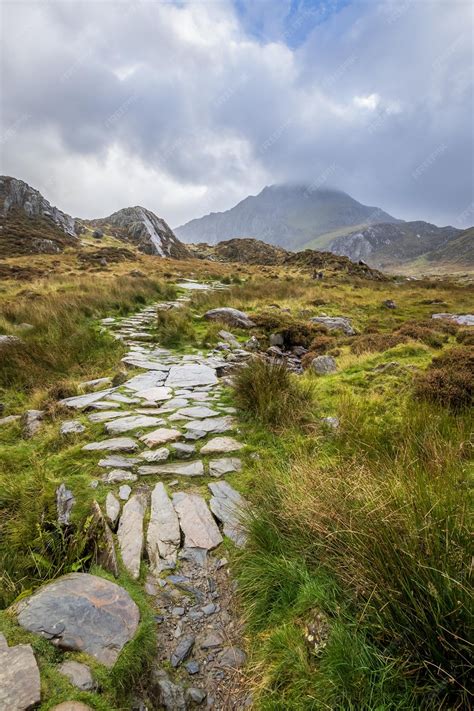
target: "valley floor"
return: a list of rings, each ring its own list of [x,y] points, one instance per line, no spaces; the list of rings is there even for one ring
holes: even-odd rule
[[[469,624],[472,596],[469,580],[469,486],[472,475],[472,329],[430,317],[435,312],[467,313],[472,302],[472,289],[456,282],[371,282],[333,278],[318,283],[297,272],[192,262],[185,266],[144,258],[137,277],[121,264],[98,280],[92,275],[60,273],[23,282],[6,282],[0,295],[3,333],[22,339],[7,349],[0,370],[4,421],[0,427],[0,496],[2,612],[0,624],[10,648],[30,643],[41,672],[41,710],[73,698],[96,710],[209,707],[216,709],[465,709],[471,703]],[[10,606],[51,580],[82,571],[117,582],[140,608],[140,624],[111,669],[83,651],[66,651],[18,624]],[[208,309],[225,306],[243,309],[256,324],[250,331],[201,319]],[[65,660],[88,665],[97,688],[77,689],[60,671]],[[309,317],[347,316],[356,334],[313,325]],[[192,291],[175,287],[187,275],[213,284],[218,276],[227,288]],[[57,490],[62,483],[74,497],[73,509],[60,509],[67,518],[58,521]],[[36,431],[26,433],[24,420],[14,418],[26,410],[42,410]],[[105,377],[89,394],[77,383]],[[315,373],[314,359],[332,364],[326,374]],[[95,499],[108,524],[91,519]],[[289,374],[287,364],[304,375]]]

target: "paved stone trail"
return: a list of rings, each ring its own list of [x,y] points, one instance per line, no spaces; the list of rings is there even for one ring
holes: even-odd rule
[[[90,422],[103,428],[103,437],[82,447],[97,454],[98,478],[91,486],[108,487],[104,514],[114,534],[113,540],[129,573],[138,579],[144,559],[148,562],[149,571],[143,588],[152,597],[157,622],[159,668],[154,682],[160,690],[163,707],[174,711],[198,706],[226,711],[247,708],[250,702],[240,681],[245,661],[241,637],[242,632],[233,597],[235,591],[222,544],[226,537],[239,547],[246,543],[241,518],[247,503],[225,478],[237,478],[242,467],[241,452],[244,443],[239,441],[232,409],[222,402],[222,387],[218,377],[225,375],[229,365],[216,351],[211,355],[178,355],[155,344],[153,330],[158,309],[179,308],[188,297],[182,297],[174,302],[158,303],[122,320],[107,318],[101,323],[130,348],[122,362],[142,370],[117,387],[110,387],[110,380],[98,379],[98,385],[107,388],[64,400],[63,404],[73,410],[87,411]],[[237,358],[245,358],[250,354],[237,350]]]

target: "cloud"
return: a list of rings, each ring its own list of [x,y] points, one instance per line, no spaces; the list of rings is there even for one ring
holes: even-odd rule
[[[273,3],[221,2],[72,2],[64,3],[5,3],[3,11],[1,87],[4,99],[1,133],[2,171],[29,181],[62,209],[83,217],[101,216],[131,204],[144,204],[174,225],[210,211],[227,208],[270,183],[293,180],[330,184],[346,190],[361,201],[379,206],[400,217],[456,224],[472,202],[472,52],[469,29],[471,4],[380,0],[368,3],[326,2]]]

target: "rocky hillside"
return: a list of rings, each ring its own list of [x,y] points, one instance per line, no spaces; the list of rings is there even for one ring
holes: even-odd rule
[[[237,239],[227,240],[214,245],[202,243],[196,245],[190,244],[189,248],[196,257],[203,259],[208,259],[223,262],[235,262],[258,265],[272,265],[281,264],[289,254],[286,250],[266,243],[262,241],[249,238],[235,238]]]
[[[379,271],[370,267],[362,261],[355,262],[346,257],[327,252],[307,249],[299,252],[293,252],[249,238],[237,238],[212,245],[204,244],[188,245],[193,255],[201,259],[223,262],[231,262],[267,266],[286,266],[308,271],[316,278],[324,278],[328,276],[335,276],[348,275],[352,277],[376,280],[383,280],[387,278]]]
[[[324,236],[345,227],[357,227],[366,222],[397,222],[397,220],[379,208],[363,205],[342,191],[327,189],[314,189],[310,186],[300,185],[274,185],[265,188],[256,196],[249,196],[231,209],[220,213],[212,213],[201,218],[195,219],[179,227],[175,231],[179,238],[186,242],[206,242],[211,244],[245,235],[290,249],[295,249],[311,241],[314,248],[323,248],[330,239]]]
[[[472,264],[474,260],[474,244],[471,239],[466,240],[462,250],[459,242],[459,251],[456,245],[456,241],[463,231],[452,227],[439,227],[423,221],[408,222],[393,224],[386,223],[371,225],[365,228],[337,238],[332,241],[329,247],[333,253],[346,256],[353,260],[363,260],[374,267],[385,268],[404,264],[420,258],[440,260],[450,258],[449,262],[461,258]]]
[[[186,258],[190,256],[190,252],[177,238],[166,222],[144,207],[137,206],[122,209],[103,219],[84,221],[85,224],[107,233],[120,240],[137,245],[139,250],[145,253],[174,258]]]
[[[134,245],[143,253],[179,259],[184,259],[191,256],[188,248],[179,241],[166,222],[147,209],[139,206],[122,209],[105,218],[90,220],[75,219],[52,205],[36,190],[23,181],[7,176],[0,176],[0,256],[5,257],[39,253],[59,253],[67,247],[80,247],[88,244],[87,238],[104,242],[109,246],[116,240]]]
[[[61,251],[67,246],[73,246],[77,245],[75,221],[72,217],[53,206],[36,190],[23,181],[7,176],[0,176],[0,256],[8,256],[32,253],[56,253]]]

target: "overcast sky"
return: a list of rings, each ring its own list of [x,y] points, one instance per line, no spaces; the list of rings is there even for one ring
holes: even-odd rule
[[[474,223],[473,166],[473,90],[472,3],[468,0],[200,0],[194,2],[37,0],[2,1],[1,136],[1,172],[24,179],[64,211],[80,217],[101,217],[128,205],[143,204],[174,226],[209,212],[226,209],[269,184],[290,181],[306,182],[315,187],[339,187],[363,203],[379,206],[397,217],[464,226]]]

